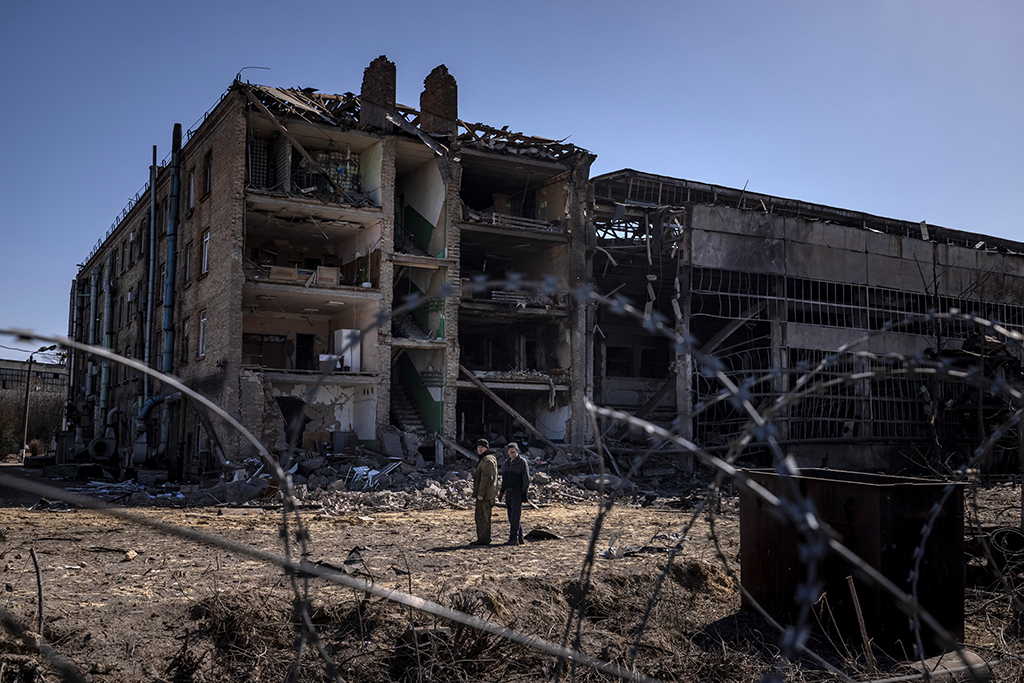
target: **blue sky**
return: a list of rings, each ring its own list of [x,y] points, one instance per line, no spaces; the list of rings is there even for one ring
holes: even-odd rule
[[[956,3],[943,0],[642,2],[300,2],[54,2],[9,4],[0,20],[0,57],[4,58],[4,106],[0,107],[0,235],[0,326],[65,334],[70,285],[80,263],[147,179],[152,145],[165,157],[175,121],[188,128],[214,104],[242,67],[253,65],[271,69],[244,71],[245,80],[272,85],[358,93],[363,68],[380,53],[397,63],[399,101],[416,107],[423,77],[443,62],[459,82],[461,118],[570,141],[598,154],[594,174],[626,167],[867,212],[1024,241],[1024,221],[1015,205],[1024,180],[1024,8],[1020,2]],[[0,347],[0,358],[25,356]],[[27,348],[7,337],[0,345]]]

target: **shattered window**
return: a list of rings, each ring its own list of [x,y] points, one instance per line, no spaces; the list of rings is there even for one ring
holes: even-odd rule
[[[189,241],[186,245],[184,264],[184,282],[190,282],[192,278],[193,245],[193,241]]]
[[[202,238],[201,272],[203,274],[209,272],[209,258],[210,236],[210,231],[208,229],[204,231]]]
[[[202,359],[205,355],[206,345],[206,334],[207,312],[204,308],[199,314],[198,346],[198,357]]]
[[[204,196],[212,191],[212,149],[206,153],[204,161],[204,168],[203,191]]]
[[[607,376],[624,377],[629,377],[633,376],[632,365],[632,351],[631,347],[605,346],[605,370]]]
[[[641,349],[640,370],[640,376],[646,378],[664,378],[668,376],[669,368],[669,357],[668,348],[664,347],[654,348],[645,347]]]

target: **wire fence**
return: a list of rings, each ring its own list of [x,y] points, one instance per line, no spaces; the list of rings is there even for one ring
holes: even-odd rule
[[[715,532],[717,501],[732,486],[758,499],[767,510],[796,533],[801,564],[792,619],[781,624],[740,584],[744,599],[777,631],[778,661],[764,673],[763,680],[786,680],[788,664],[802,657],[813,662],[834,679],[865,680],[864,675],[839,668],[809,646],[816,606],[823,592],[823,564],[838,558],[863,582],[881,591],[908,619],[914,642],[912,656],[924,661],[926,640],[938,642],[977,681],[984,677],[961,643],[922,606],[921,566],[928,543],[948,499],[975,472],[1009,431],[1019,428],[1024,407],[1024,388],[977,365],[966,367],[946,359],[866,351],[875,335],[939,322],[977,329],[1019,355],[1024,336],[995,322],[959,312],[923,312],[867,330],[834,352],[803,352],[800,370],[783,394],[771,394],[772,379],[784,370],[776,367],[761,376],[738,377],[720,357],[702,354],[699,343],[658,312],[646,313],[620,298],[608,299],[587,288],[571,292],[578,305],[598,305],[634,320],[646,333],[667,338],[675,355],[690,354],[704,381],[718,384],[717,395],[694,408],[700,413],[724,403],[743,416],[741,428],[725,449],[707,449],[682,436],[681,422],[670,428],[589,401],[585,402],[595,447],[600,482],[604,482],[605,447],[599,421],[630,427],[648,438],[649,447],[632,460],[630,471],[603,495],[580,569],[581,598],[571,606],[558,640],[551,640],[356,577],[306,563],[309,535],[287,466],[225,410],[178,379],[106,349],[21,330],[0,330],[1,334],[82,351],[148,375],[189,397],[199,409],[219,418],[255,448],[264,468],[282,485],[281,553],[265,552],[239,542],[187,528],[160,523],[103,502],[34,483],[6,479],[2,485],[53,499],[59,499],[193,543],[213,545],[280,569],[290,588],[296,616],[295,673],[306,647],[319,655],[331,681],[345,680],[324,645],[310,610],[313,576],[527,647],[556,659],[549,678],[579,680],[583,668],[629,681],[655,681],[638,668],[638,658],[652,614],[664,596],[665,581],[687,549],[685,540],[699,518],[707,517],[724,571],[739,582]],[[962,385],[997,397],[1015,409],[1000,424],[988,426],[987,436],[966,461],[947,472],[946,485],[921,524],[916,545],[902,549],[912,561],[907,590],[852,550],[820,516],[813,501],[801,488],[799,466],[780,443],[777,424],[819,402],[830,415],[836,398],[864,382],[925,378]],[[625,666],[583,652],[583,630],[588,594],[593,585],[600,532],[628,482],[638,474],[653,452],[665,446],[693,456],[712,475],[706,493],[679,532],[680,541],[668,551],[666,565],[655,578]],[[1,622],[27,646],[48,659],[66,681],[86,681],[81,669],[5,610],[0,610]],[[736,464],[754,444],[768,451],[781,488],[773,493]],[[495,287],[538,290],[548,295],[561,294],[552,280],[533,282],[515,278],[505,281],[473,280],[461,294],[467,297]],[[401,316],[431,300],[451,296],[452,290],[445,286],[426,295],[409,297],[390,316]],[[1019,614],[1024,611],[1021,594],[1004,578],[1003,589]],[[931,677],[927,673],[874,679],[877,683]],[[307,402],[312,399],[327,373],[307,388]],[[374,327],[388,321],[388,315],[379,315]]]

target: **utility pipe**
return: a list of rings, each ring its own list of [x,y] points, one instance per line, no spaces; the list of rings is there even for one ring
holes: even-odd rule
[[[87,343],[91,346],[95,345],[96,341],[96,329],[98,316],[96,312],[98,283],[100,270],[98,266],[90,274],[89,325],[88,338]],[[93,379],[94,371],[94,362],[90,354],[87,366],[87,370],[85,387],[86,397],[89,398],[93,396],[94,390],[94,383]]]
[[[188,397],[186,396],[181,399],[179,410],[178,438],[177,447],[177,462],[175,470],[176,474],[176,479],[183,482],[185,475],[184,451],[185,445],[185,436],[186,420],[188,404]]]
[[[157,395],[150,398],[144,403],[138,417],[139,420],[146,420],[153,408],[162,403],[166,400],[174,398],[180,398],[180,392],[175,394],[165,395]]]
[[[120,406],[113,406],[108,412],[106,416],[106,424],[108,427],[113,424],[114,418],[120,411]]]
[[[149,240],[146,251],[147,267],[146,311],[145,320],[144,351],[144,361],[147,367],[152,367],[153,310],[155,303],[155,294],[154,287],[157,239],[156,212],[157,205],[156,194],[157,166],[157,146],[153,145],[153,163],[151,167],[150,182],[150,200]],[[143,401],[149,400],[151,392],[151,377],[146,373],[144,380]]]
[[[104,270],[103,287],[104,298],[103,329],[104,334],[103,349],[112,349],[112,292],[111,282],[114,256],[112,252],[108,255]],[[99,403],[94,436],[99,436],[104,433],[106,425],[105,420],[110,387],[111,363],[110,359],[104,359],[101,365],[101,379]]]
[[[137,424],[142,425],[156,406],[164,403],[164,408],[160,426],[159,441],[156,454],[158,458],[163,456],[167,450],[169,442],[169,420],[170,414],[169,403],[180,400],[181,396],[180,391],[172,394],[160,395],[153,396],[142,406],[137,419]],[[142,430],[137,428],[138,432]]]
[[[69,321],[70,319],[68,334],[69,338],[80,342],[79,336],[79,282],[77,278],[72,280]],[[76,360],[77,353],[73,349],[69,351],[67,360],[68,366],[67,370],[68,386],[75,381],[75,374],[77,365]],[[62,419],[61,431],[66,431],[68,428],[68,421],[67,410],[65,410]],[[70,393],[65,396],[66,400],[71,398]]]
[[[167,220],[167,238],[166,283],[164,295],[163,327],[164,341],[162,372],[169,374],[173,371],[174,331],[173,314],[176,262],[176,229],[177,225],[180,184],[180,158],[182,131],[180,123],[176,123],[173,128],[172,149],[169,206]]]

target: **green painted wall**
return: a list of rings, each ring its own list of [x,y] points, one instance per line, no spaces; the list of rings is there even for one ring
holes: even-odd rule
[[[411,233],[416,243],[425,250],[429,250],[429,245],[435,226],[428,220],[421,215],[417,210],[410,206],[404,206],[404,226],[407,231]]]
[[[402,385],[408,387],[428,429],[437,432],[442,431],[441,424],[442,403],[435,401],[423,384],[411,360],[404,356],[399,359],[398,376]]]

